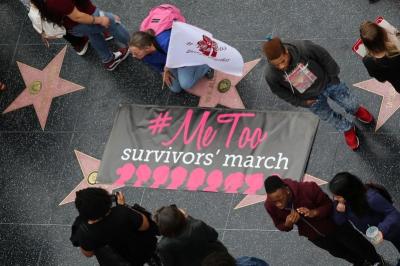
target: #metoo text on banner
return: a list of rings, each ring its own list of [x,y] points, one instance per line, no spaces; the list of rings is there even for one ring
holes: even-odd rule
[[[263,181],[268,175],[277,174],[283,177],[300,180],[303,175],[319,120],[312,113],[298,112],[269,112],[225,109],[211,109],[176,107],[163,107],[132,105],[124,105],[119,108],[101,163],[97,179],[99,183],[155,188],[251,194],[264,194]]]

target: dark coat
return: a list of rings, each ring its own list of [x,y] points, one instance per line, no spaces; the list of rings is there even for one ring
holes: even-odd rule
[[[319,212],[319,216],[312,218],[308,218],[302,217],[297,223],[298,231],[299,235],[304,236],[312,240],[319,238],[321,234],[326,236],[332,233],[336,227],[332,218],[333,206],[333,202],[320,188],[315,182],[299,182],[288,179],[282,179],[292,192],[292,198],[293,208],[296,209],[301,207],[305,207],[309,209],[317,209]],[[272,218],[275,225],[280,231],[290,231],[294,228],[289,228],[285,226],[286,217],[290,214],[290,210],[285,209],[281,210],[267,200],[266,200],[264,205],[267,211]],[[307,222],[311,224],[310,226]]]
[[[387,81],[391,83],[395,90],[400,94],[400,75],[399,71],[400,67],[400,55],[392,57],[374,58],[370,56],[363,57],[363,62],[370,76],[376,78],[378,81],[383,82]]]
[[[158,244],[158,252],[164,266],[200,266],[205,257],[213,252],[220,251],[228,252],[223,244],[218,241],[218,233],[211,227],[202,221],[193,218],[189,216],[187,224],[184,230],[176,237],[170,238],[163,236]]]
[[[400,212],[377,191],[370,188],[367,192],[367,200],[370,210],[367,214],[362,217],[358,217],[351,209],[350,206],[346,205],[346,210],[344,213],[334,210],[334,219],[337,224],[342,224],[348,221],[351,221],[357,229],[364,233],[365,233],[369,226],[377,226],[382,233],[385,239],[391,240],[400,237]]]
[[[316,99],[326,88],[328,84],[336,84],[340,82],[338,77],[340,70],[338,65],[328,52],[326,49],[310,41],[296,41],[289,44],[285,43],[284,45],[288,50],[291,57],[291,61],[289,67],[286,71],[282,71],[269,64],[267,66],[265,76],[267,82],[272,92],[282,99],[295,106],[309,107],[305,102],[310,99]],[[313,85],[303,93],[301,93],[292,87],[290,83],[286,80],[285,76],[293,70],[300,62],[308,66],[308,68],[317,78]]]

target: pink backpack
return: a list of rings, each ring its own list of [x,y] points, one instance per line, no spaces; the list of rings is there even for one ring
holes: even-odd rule
[[[169,4],[162,4],[151,9],[148,15],[142,22],[140,26],[140,31],[145,31],[149,29],[153,29],[156,35],[164,31],[172,28],[173,21],[187,22],[181,13],[180,9],[173,5]]]

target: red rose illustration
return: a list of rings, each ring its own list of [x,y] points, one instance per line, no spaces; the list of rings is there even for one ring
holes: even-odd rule
[[[210,38],[204,35],[203,36],[203,40],[201,40],[197,42],[197,46],[200,52],[207,56],[216,57],[217,55],[218,46],[217,43]]]

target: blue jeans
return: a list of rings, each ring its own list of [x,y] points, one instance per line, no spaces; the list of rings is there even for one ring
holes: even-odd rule
[[[346,112],[353,115],[358,111],[359,105],[354,95],[351,94],[348,87],[343,83],[337,84],[329,84],[324,91],[317,97],[317,101],[308,108],[322,120],[326,121],[334,126],[338,131],[342,133],[351,129],[353,125],[353,123],[349,121],[343,116],[341,114],[337,113],[329,106],[328,101],[328,97],[344,108]]]
[[[177,93],[183,90],[188,90],[194,86],[207,72],[210,68],[208,65],[199,65],[195,66],[189,66],[171,69],[170,70],[174,78],[173,77],[172,85],[169,87],[171,91]]]
[[[109,48],[104,37],[102,33],[107,30],[113,35],[115,39],[126,47],[127,47],[130,39],[129,33],[126,29],[125,26],[120,23],[117,23],[113,14],[108,12],[104,12],[104,15],[110,18],[110,26],[107,28],[97,24],[81,24],[77,25],[71,29],[70,33],[75,36],[81,37],[84,36],[88,36],[92,47],[94,48],[101,59],[103,63],[108,62],[113,59],[113,54]],[[100,11],[98,7],[92,15],[95,16],[100,16]]]

